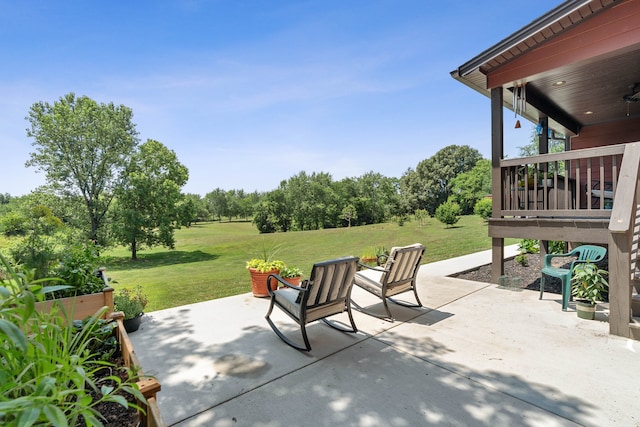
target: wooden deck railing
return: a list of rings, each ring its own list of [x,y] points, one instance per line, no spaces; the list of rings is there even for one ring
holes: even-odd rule
[[[610,233],[608,246],[609,264],[609,319],[610,333],[621,336],[640,339],[640,329],[631,324],[631,308],[632,282],[636,275],[638,243],[638,203],[640,199],[640,142],[626,144],[617,184],[617,192],[619,196],[613,206],[609,224]]]
[[[619,177],[619,168],[626,144],[625,144],[533,156],[524,158],[506,159],[500,161],[501,185],[499,189],[502,208],[497,217],[523,216],[532,217],[563,217],[610,218]]]
[[[522,218],[560,218],[589,220],[598,219],[608,221],[607,239],[609,266],[609,317],[610,333],[640,340],[640,324],[632,322],[632,284],[638,281],[638,259],[640,228],[640,142],[635,142],[604,147],[504,160],[500,162],[501,183],[494,187],[494,198],[499,196],[502,209],[493,218],[513,218],[514,222]],[[581,236],[574,234],[579,242]]]

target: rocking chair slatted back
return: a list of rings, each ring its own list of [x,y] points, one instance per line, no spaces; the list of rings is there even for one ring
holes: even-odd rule
[[[311,308],[339,300],[346,300],[352,284],[351,282],[357,268],[357,258],[349,257],[341,259],[337,264],[335,260],[316,263],[313,267],[310,278],[307,284],[309,293],[307,303],[307,307]]]
[[[390,289],[414,280],[418,268],[424,252],[424,246],[419,244],[412,245],[400,248],[392,248],[389,257],[385,266],[385,272],[381,281],[386,285],[386,288]]]

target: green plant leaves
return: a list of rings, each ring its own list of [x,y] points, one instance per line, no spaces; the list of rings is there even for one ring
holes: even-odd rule
[[[25,336],[21,329],[12,323],[4,319],[0,319],[0,331],[5,335],[6,335],[10,342],[21,351],[26,353],[27,347],[27,341]]]

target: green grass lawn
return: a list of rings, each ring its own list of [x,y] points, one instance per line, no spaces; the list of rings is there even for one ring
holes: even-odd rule
[[[448,228],[435,219],[428,219],[422,226],[415,221],[407,222],[403,227],[393,223],[347,228],[268,234],[261,235],[250,222],[232,222],[199,224],[176,231],[176,246],[174,250],[158,248],[138,253],[138,261],[131,261],[129,252],[122,247],[104,253],[108,276],[114,280],[114,288],[142,285],[149,298],[148,312],[252,291],[249,274],[245,267],[246,261],[254,257],[260,257],[263,248],[280,247],[276,257],[288,264],[301,267],[307,278],[314,262],[350,255],[361,256],[363,250],[375,246],[384,246],[388,248],[420,242],[426,246],[423,264],[491,248],[491,240],[487,235],[487,225],[477,216],[464,216],[454,227]]]

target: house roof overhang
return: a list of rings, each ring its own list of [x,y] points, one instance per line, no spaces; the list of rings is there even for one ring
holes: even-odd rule
[[[630,106],[636,99],[624,101],[624,96],[640,90],[640,85],[633,87],[640,79],[640,0],[569,0],[463,64],[451,73],[454,78],[488,97],[492,88],[502,88],[505,108],[513,109],[513,86],[526,84],[526,111],[521,115],[535,124],[543,117],[549,117],[549,127],[569,135],[577,135],[582,127],[617,121],[640,116],[640,102]]]

